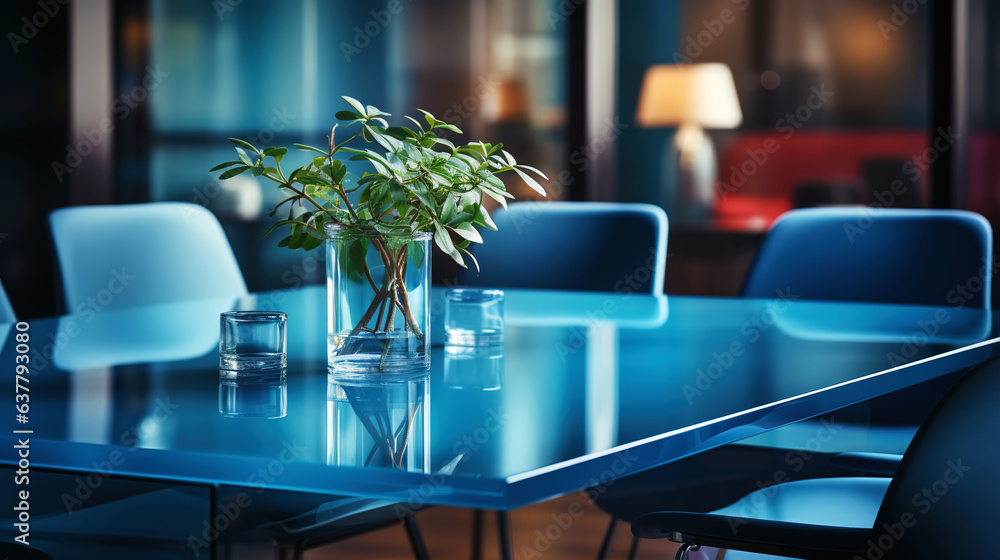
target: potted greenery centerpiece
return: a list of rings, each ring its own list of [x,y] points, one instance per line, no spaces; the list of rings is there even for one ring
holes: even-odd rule
[[[328,293],[328,363],[331,374],[418,373],[429,370],[428,335],[429,328],[430,240],[464,268],[467,258],[479,269],[468,245],[483,242],[477,228],[497,229],[482,201],[488,196],[506,208],[506,199],[513,198],[497,175],[513,171],[541,196],[546,192],[525,170],[546,178],[539,170],[520,164],[497,143],[472,142],[457,146],[434,131],[462,131],[423,110],[424,123],[406,116],[412,126],[388,126],[387,113],[344,96],[351,109],[335,114],[354,133],[338,143],[334,125],[326,150],[296,143],[298,149],[317,153],[310,163],[286,173],[280,165],[288,150],[282,147],[257,148],[247,142],[232,137],[239,158],[213,167],[224,180],[246,172],[272,180],[288,195],[269,214],[288,208],[287,218],[278,220],[268,233],[283,225],[291,229],[277,245],[294,249],[313,250],[326,240]],[[342,156],[369,166],[360,176],[349,174]],[[380,151],[351,147],[347,144],[357,139],[380,146]]]

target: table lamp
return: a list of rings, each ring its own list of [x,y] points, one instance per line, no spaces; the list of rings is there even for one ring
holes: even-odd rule
[[[645,73],[635,119],[642,128],[677,127],[672,143],[668,143],[666,150],[667,162],[678,161],[680,172],[677,206],[670,214],[671,221],[690,222],[705,221],[710,215],[715,193],[714,189],[717,171],[716,155],[711,140],[704,132],[704,128],[729,129],[739,126],[743,120],[731,70],[727,65],[720,63],[698,64],[667,64],[651,66]]]

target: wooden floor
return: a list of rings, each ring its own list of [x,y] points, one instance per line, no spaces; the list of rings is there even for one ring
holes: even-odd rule
[[[512,512],[513,560],[528,560],[540,558],[547,560],[594,558],[610,518],[578,493]],[[432,560],[468,560],[471,552],[472,514],[469,510],[438,507],[419,512],[417,520]],[[305,560],[382,559],[413,558],[403,527],[398,525],[306,552]],[[642,541],[637,559],[672,559],[677,546],[665,540],[650,541]],[[486,512],[483,560],[499,559],[495,514]],[[608,559],[626,559],[632,535],[627,524],[619,523]]]

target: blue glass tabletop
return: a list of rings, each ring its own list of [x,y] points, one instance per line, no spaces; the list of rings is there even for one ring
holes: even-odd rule
[[[345,381],[327,378],[326,365],[326,303],[322,286],[250,295],[236,300],[205,300],[119,310],[104,310],[30,322],[30,422],[18,425],[12,411],[1,463],[16,465],[13,430],[30,429],[32,466],[84,473],[105,464],[117,475],[187,483],[256,487],[492,509],[512,509],[643,470],[967,368],[999,352],[989,311],[963,308],[810,302],[789,294],[770,300],[511,290],[506,295],[504,344],[473,349],[434,345],[428,376]],[[220,375],[218,364],[219,313],[236,309],[282,310],[288,315],[288,367],[285,375],[251,376]],[[17,329],[0,324],[1,363],[15,364]],[[432,341],[441,342],[442,293],[434,290]],[[396,441],[408,441],[408,449],[393,448]]]

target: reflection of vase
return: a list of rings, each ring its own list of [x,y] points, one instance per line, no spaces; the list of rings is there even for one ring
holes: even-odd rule
[[[329,377],[327,401],[327,462],[332,465],[396,468],[416,472],[429,472],[429,375],[387,378],[371,376],[367,379]]]
[[[400,233],[354,230],[332,223],[327,225],[328,363],[330,373],[337,375],[398,374],[418,374],[429,370],[428,338],[430,325],[429,300],[430,278],[430,233]]]
[[[229,370],[220,370],[219,383],[219,410],[223,417],[283,418],[287,412],[287,381],[285,368],[259,373],[247,374]]]
[[[481,346],[465,346],[447,344],[444,349],[444,381],[446,386],[453,389],[477,390],[486,391],[497,390],[502,387],[504,368],[504,344]]]

